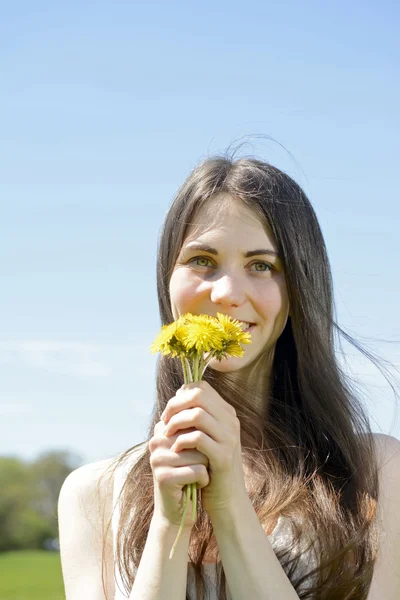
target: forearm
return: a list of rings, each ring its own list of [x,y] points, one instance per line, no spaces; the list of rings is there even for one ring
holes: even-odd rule
[[[248,496],[244,494],[230,509],[209,515],[211,520],[228,585],[233,600],[286,600],[298,600],[298,596],[275,554]]]
[[[169,560],[169,554],[178,532],[179,527],[170,527],[160,523],[156,520],[152,520],[144,550],[142,555],[129,600],[184,600],[186,596],[188,561],[188,550],[190,535],[190,531],[183,531],[175,550],[173,557]]]

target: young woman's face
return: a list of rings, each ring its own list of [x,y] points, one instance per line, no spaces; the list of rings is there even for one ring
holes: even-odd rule
[[[277,255],[276,243],[271,232],[266,231],[251,209],[225,195],[218,197],[226,203],[226,210],[220,211],[220,201],[217,212],[213,206],[216,198],[210,200],[196,215],[195,222],[190,228],[174,267],[169,286],[172,311],[175,319],[188,312],[196,315],[203,314],[214,316],[219,312],[243,322],[252,324],[249,330],[253,343],[243,346],[245,353],[242,358],[228,357],[220,362],[214,358],[210,363],[210,368],[224,372],[235,371],[249,365],[264,352],[273,349],[286,324],[289,312],[289,305],[284,273],[281,261]]]

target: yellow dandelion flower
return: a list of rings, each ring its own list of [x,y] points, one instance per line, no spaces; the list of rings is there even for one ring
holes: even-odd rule
[[[207,325],[210,323],[215,324],[216,320],[215,318],[205,314],[197,315],[190,313],[186,313],[180,317],[179,316],[178,322],[182,325],[187,326],[191,324],[203,324]]]
[[[223,346],[224,336],[223,332],[215,319],[206,315],[191,315],[190,317],[184,316],[182,319],[182,329],[180,337],[185,346],[186,350],[190,354],[194,351],[200,354],[216,350],[222,350]]]
[[[191,322],[199,318],[199,315],[194,315],[191,313],[185,313],[179,317],[178,321],[183,324]]]
[[[244,355],[244,351],[241,345],[236,341],[232,340],[227,342],[225,348],[224,347],[224,352],[228,355],[234,357],[241,357]]]
[[[185,353],[185,348],[180,337],[180,323],[179,320],[162,327],[161,331],[151,346],[151,353],[159,352],[166,356],[169,355],[175,357]]]
[[[241,344],[247,344],[251,343],[251,334],[248,333],[242,330],[241,324],[238,320],[234,319],[220,313],[217,313],[217,318],[225,334],[227,340]]]

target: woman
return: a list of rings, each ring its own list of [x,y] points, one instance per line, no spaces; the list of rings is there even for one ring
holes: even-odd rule
[[[117,598],[143,600],[205,598],[243,600],[315,598],[327,600],[393,600],[400,598],[400,442],[393,437],[371,434],[368,419],[335,359],[334,332],[341,332],[333,318],[332,280],[325,245],[313,208],[302,190],[285,172],[256,159],[213,157],[196,167],[178,192],[167,215],[160,238],[157,275],[161,323],[168,324],[186,312],[216,316],[217,311],[241,321],[253,338],[242,358],[233,357],[211,362],[202,382],[185,385],[179,359],[160,357],[157,369],[157,401],[146,440],[114,460],[83,466],[68,477],[60,494],[59,509],[61,555],[67,600]],[[197,522],[191,522],[189,509],[183,532],[171,561],[168,556],[178,531],[183,509],[183,486],[195,482],[200,490]],[[113,572],[113,555],[117,564],[115,586]]]

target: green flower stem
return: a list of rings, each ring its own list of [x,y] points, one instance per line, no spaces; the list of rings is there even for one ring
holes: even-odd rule
[[[201,381],[201,376],[200,365],[203,358],[203,353],[196,355],[193,361],[193,381]],[[193,483],[189,485],[191,489],[192,509],[192,520],[195,521],[197,514],[197,484]]]
[[[200,356],[199,361],[198,380],[200,381],[202,378],[205,368],[205,362],[204,353]]]
[[[183,530],[183,527],[187,512],[189,504],[190,496],[190,490],[189,486],[185,486],[184,491],[183,489],[184,501],[184,510],[183,515],[178,533],[171,550],[170,553],[169,558],[170,560],[173,556],[174,552],[180,537]]]
[[[212,352],[210,352],[208,357],[206,358],[204,358],[204,354],[201,358],[199,374],[200,376],[200,380],[202,379],[205,371],[209,363],[212,359],[214,357],[214,353]]]
[[[193,381],[197,382],[198,380],[199,382],[199,362],[200,358],[198,354],[197,353],[193,360]]]
[[[183,514],[178,533],[170,553],[169,558],[170,560],[172,558],[183,529],[184,523],[189,505],[190,499],[192,499],[192,521],[196,521],[197,509],[197,484],[194,482],[183,487],[184,509]],[[201,379],[203,367],[203,355],[197,354],[193,359],[193,363],[192,367],[193,371],[193,376],[189,361],[186,357],[182,356],[181,357],[182,366],[185,383],[190,383],[194,381],[200,381]]]
[[[190,363],[187,357],[184,358],[187,368],[187,381],[185,381],[185,383],[189,383],[193,382],[193,378],[191,369],[190,364]]]
[[[181,356],[181,360],[184,378],[184,382],[186,383],[190,382],[191,378],[190,367],[188,360],[185,357]]]
[[[195,483],[191,484],[191,489],[192,509],[192,521],[196,521],[197,511],[197,485],[198,484]]]

